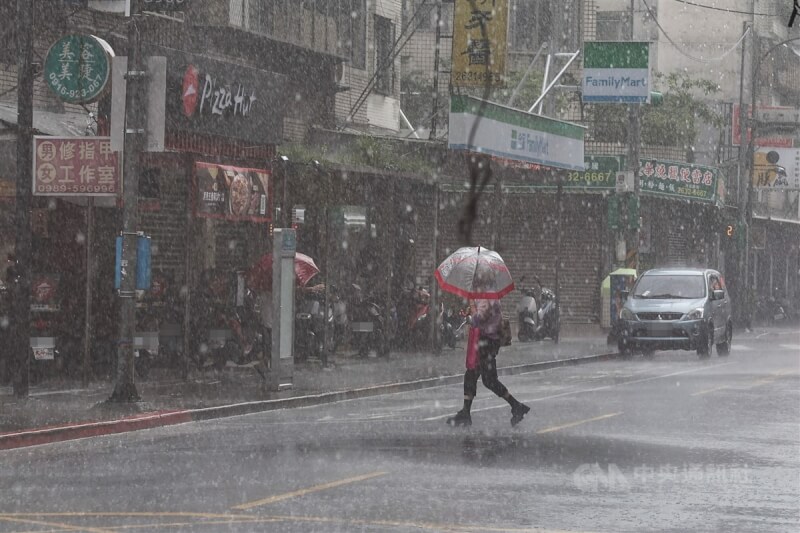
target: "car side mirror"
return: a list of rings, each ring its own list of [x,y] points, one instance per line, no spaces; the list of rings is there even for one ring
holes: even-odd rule
[[[712,299],[715,300],[723,300],[724,298],[724,291],[722,290],[713,290],[712,293]]]
[[[621,296],[623,300],[627,300],[628,299],[630,295],[630,291],[626,290],[622,290],[624,291],[620,291]]]

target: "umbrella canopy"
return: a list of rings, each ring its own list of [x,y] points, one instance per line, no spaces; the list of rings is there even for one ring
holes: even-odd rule
[[[272,254],[264,254],[246,273],[247,284],[252,288],[258,290],[272,290]],[[298,286],[306,286],[309,281],[320,271],[312,258],[304,254],[296,252],[294,262],[296,281]]]
[[[509,271],[502,258],[499,254],[481,246],[461,248],[452,254],[440,264],[435,273],[436,278],[441,288],[446,291],[465,298],[490,299],[500,299],[514,289],[514,284]]]

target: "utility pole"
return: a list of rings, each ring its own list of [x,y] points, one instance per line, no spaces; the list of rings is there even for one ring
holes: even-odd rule
[[[433,84],[433,92],[431,118],[431,129],[429,137],[430,140],[435,140],[437,133],[437,116],[439,101],[439,74],[440,56],[441,34],[442,0],[437,0],[436,5],[436,17],[435,40],[434,61]]]
[[[432,350],[437,354],[441,349],[441,345],[438,333],[439,324],[439,311],[438,285],[434,280],[431,285],[430,298],[430,315],[434,318],[430,320],[431,326],[431,336]],[[434,271],[439,266],[438,259],[438,246],[440,195],[440,189],[438,177],[434,183],[433,208],[433,234],[432,245],[433,267]]]
[[[146,74],[142,65],[139,34],[136,18],[139,12],[137,0],[131,0],[131,18],[128,23],[127,41],[128,69],[125,75],[127,85],[126,89],[123,164],[124,187],[123,194],[123,214],[121,275],[119,295],[120,307],[120,322],[114,390],[109,398],[109,402],[134,402],[140,400],[135,383],[135,370],[133,344],[135,321],[135,306],[136,272],[139,231],[138,200],[139,158],[143,150],[146,131],[146,117],[144,92],[146,88]]]
[[[626,248],[626,267],[638,270],[639,266],[639,253],[640,231],[639,217],[640,207],[639,163],[641,139],[641,123],[640,104],[628,104],[629,126],[627,162],[628,170],[633,172],[633,196],[628,198],[627,221],[627,229],[629,236]],[[634,41],[635,0],[630,1],[630,40]],[[633,201],[634,209],[629,203]]]
[[[737,190],[739,210],[738,214],[739,220],[737,231],[744,233],[740,241],[737,234],[737,240],[739,244],[736,292],[737,299],[744,303],[746,299],[748,280],[748,249],[747,245],[748,221],[747,215],[748,197],[749,188],[744,185],[750,182],[752,178],[747,172],[748,139],[746,134],[749,130],[744,101],[744,87],[746,52],[746,38],[742,43],[742,49],[740,79],[739,114],[739,179],[737,185]],[[747,305],[737,306],[739,318],[749,327],[749,319],[746,311]],[[748,23],[743,21],[743,32],[747,31]],[[750,47],[755,50],[754,46]]]
[[[30,345],[31,247],[31,200],[32,190],[33,80],[32,64],[33,54],[33,0],[17,0],[16,12],[17,45],[18,107],[16,160],[16,195],[15,218],[16,231],[15,250],[16,264],[11,265],[17,278],[8,280],[12,286],[12,337],[11,356],[13,360],[13,392],[16,397],[27,397],[29,393]]]

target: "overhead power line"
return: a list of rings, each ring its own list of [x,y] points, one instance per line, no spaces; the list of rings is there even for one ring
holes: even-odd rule
[[[646,0],[642,0],[649,14],[661,32],[665,37],[676,49],[680,53],[686,57],[695,61],[703,63],[713,63],[721,60],[737,48],[751,30],[751,26],[747,28],[735,44],[721,55],[715,58],[708,59],[704,58],[696,57],[684,51],[669,35],[660,24],[656,16],[656,15],[650,7]]]
[[[352,105],[347,118],[353,118],[366,101],[367,98],[374,88],[378,77],[385,69],[390,68],[395,59],[400,53],[410,39],[416,32],[421,25],[423,21],[423,8],[427,6],[427,10],[424,14],[429,16],[436,4],[427,5],[429,0],[423,0],[411,17],[408,24],[402,30],[400,36],[395,40],[387,57],[378,59],[375,71],[370,78],[357,99],[355,104]],[[405,33],[411,28],[411,32],[407,35]],[[412,23],[416,24],[412,29]]]
[[[751,12],[732,9],[724,8],[713,6],[708,5],[700,4],[686,0],[674,0],[674,1],[688,5],[713,10],[726,12],[740,14],[759,16],[779,16],[775,14]]]

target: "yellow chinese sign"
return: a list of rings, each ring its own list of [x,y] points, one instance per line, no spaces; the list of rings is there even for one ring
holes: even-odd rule
[[[452,69],[452,85],[458,87],[484,87],[488,85],[492,87],[502,86],[504,82],[507,42],[508,12],[508,0],[455,0],[455,7],[453,32]]]

